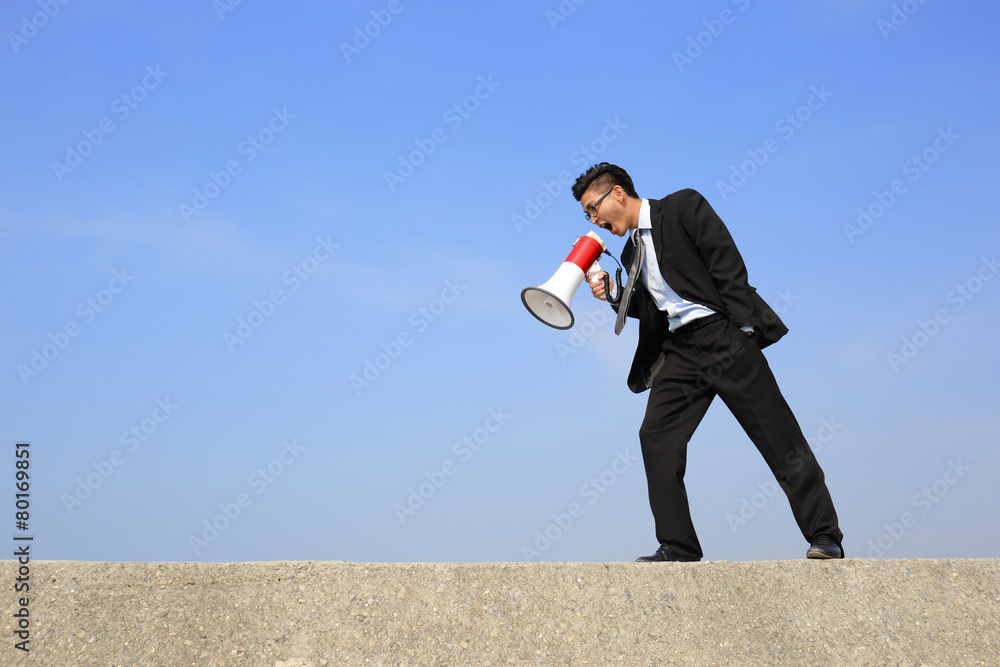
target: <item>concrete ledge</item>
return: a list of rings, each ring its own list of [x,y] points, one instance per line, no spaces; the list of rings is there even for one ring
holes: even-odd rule
[[[729,664],[738,665],[997,665],[1000,661],[1000,559],[800,561],[665,564],[603,563],[488,563],[448,564],[313,562],[186,563],[31,562],[30,654],[15,649],[14,588],[17,563],[0,562],[0,579],[6,590],[0,665],[70,665],[244,665],[278,667],[337,665],[601,665]]]

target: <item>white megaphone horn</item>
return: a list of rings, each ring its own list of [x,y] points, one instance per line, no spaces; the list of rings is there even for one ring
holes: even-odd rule
[[[596,233],[591,232],[578,238],[569,254],[552,278],[543,284],[522,290],[521,299],[528,311],[543,323],[558,329],[570,329],[575,321],[570,305],[574,295],[586,276],[590,276],[602,270],[597,260],[606,249],[604,242]]]

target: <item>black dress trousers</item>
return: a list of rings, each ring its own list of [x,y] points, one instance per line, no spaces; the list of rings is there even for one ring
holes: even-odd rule
[[[843,537],[824,476],[755,339],[738,328],[726,316],[716,315],[689,324],[666,336],[663,345],[665,357],[652,382],[645,415],[639,433],[657,539],[681,556],[700,559],[703,555],[690,514],[684,480],[688,443],[715,396],[720,396],[764,458],[789,501],[796,522],[808,543],[823,533],[840,545]]]

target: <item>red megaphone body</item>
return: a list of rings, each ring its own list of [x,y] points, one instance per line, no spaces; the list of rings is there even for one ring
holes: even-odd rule
[[[569,254],[554,275],[544,284],[522,290],[521,299],[526,308],[541,322],[558,329],[570,329],[575,321],[570,305],[574,295],[586,276],[599,272],[601,268],[597,260],[606,249],[604,242],[596,233],[591,232],[578,238]]]

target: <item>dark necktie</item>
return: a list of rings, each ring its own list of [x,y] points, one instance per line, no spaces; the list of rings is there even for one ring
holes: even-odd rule
[[[645,247],[638,230],[636,230],[633,242],[635,246],[635,252],[634,257],[628,272],[628,276],[619,307],[614,330],[617,336],[623,330],[632,293],[635,282],[640,272],[644,259]]]

